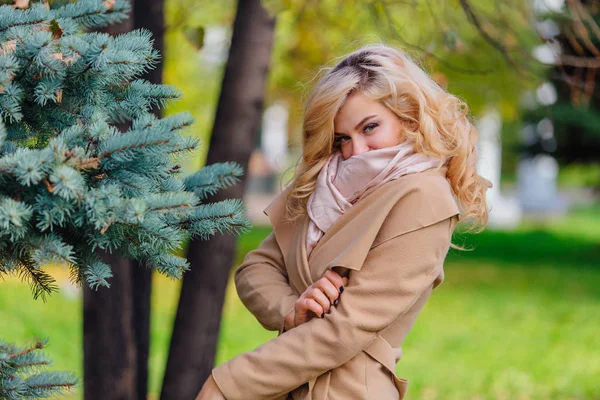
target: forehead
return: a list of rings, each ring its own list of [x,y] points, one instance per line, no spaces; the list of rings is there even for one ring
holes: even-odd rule
[[[335,131],[349,130],[353,129],[365,116],[376,114],[382,114],[388,109],[377,101],[362,93],[351,93],[348,97],[334,118]]]

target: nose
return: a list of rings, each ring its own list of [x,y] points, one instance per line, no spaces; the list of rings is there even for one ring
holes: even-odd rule
[[[365,139],[359,136],[358,138],[353,138],[352,141],[352,156],[360,154],[369,151],[369,147],[367,144]]]

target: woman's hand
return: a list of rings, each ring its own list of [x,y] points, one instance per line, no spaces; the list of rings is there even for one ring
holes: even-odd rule
[[[195,400],[227,400],[224,396],[217,385],[211,373],[200,390]]]
[[[347,284],[348,279],[331,270],[327,270],[322,278],[317,281],[307,288],[296,301],[294,309],[286,318],[284,324],[285,330],[289,330],[299,325],[308,321],[316,315],[324,319],[325,313],[329,313],[332,305],[336,306],[340,300],[340,295],[343,291],[343,287]]]

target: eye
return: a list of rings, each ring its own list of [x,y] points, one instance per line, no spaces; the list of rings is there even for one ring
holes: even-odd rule
[[[347,136],[343,136],[339,135],[341,136],[336,136],[334,139],[334,143],[336,144],[340,144],[340,143],[349,139],[349,137]]]
[[[363,129],[364,132],[370,132],[378,126],[378,124],[376,123],[373,123],[366,125]]]

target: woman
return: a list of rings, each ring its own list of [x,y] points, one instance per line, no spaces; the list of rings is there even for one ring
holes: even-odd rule
[[[308,97],[303,120],[303,155],[294,180],[265,210],[273,226],[273,231],[256,250],[249,252],[235,274],[236,288],[242,301],[266,329],[279,330],[279,335],[251,352],[244,353],[214,368],[197,399],[403,399],[409,382],[395,375],[395,365],[401,357],[401,345],[431,293],[444,279],[443,262],[451,244],[452,233],[458,221],[469,217],[474,223],[470,229],[483,228],[487,222],[485,192],[492,184],[477,174],[475,165],[477,132],[467,118],[467,105],[441,88],[402,52],[384,45],[365,46],[351,54],[324,75]]]

